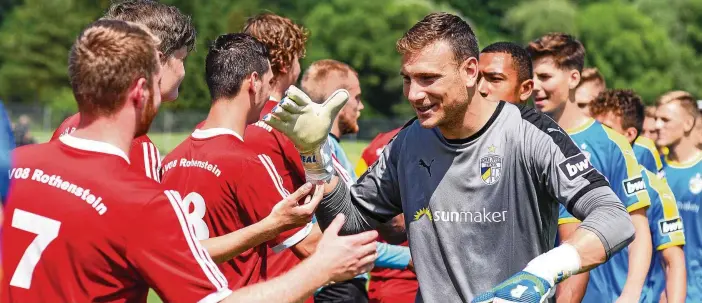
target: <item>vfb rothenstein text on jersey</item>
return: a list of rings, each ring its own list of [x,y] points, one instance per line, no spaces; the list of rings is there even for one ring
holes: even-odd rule
[[[74,195],[87,203],[100,215],[104,215],[107,210],[107,206],[102,203],[102,197],[91,193],[91,190],[84,188],[73,183],[62,179],[60,175],[47,175],[41,169],[21,168],[14,168],[9,171],[9,179],[27,180],[27,179],[63,190]]]
[[[212,173],[218,177],[221,175],[221,171],[216,164],[211,164],[207,161],[203,161],[192,159],[190,160],[183,158],[171,161],[165,164],[163,168],[164,173],[178,165],[181,167],[194,167],[203,169],[208,171]]]

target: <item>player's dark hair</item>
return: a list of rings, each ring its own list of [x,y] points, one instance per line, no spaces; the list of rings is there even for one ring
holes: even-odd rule
[[[112,19],[133,22],[142,24],[148,28],[151,32],[161,40],[158,50],[163,53],[162,61],[164,61],[177,50],[186,46],[189,53],[194,47],[196,36],[196,31],[191,21],[191,17],[182,13],[178,8],[151,0],[129,0],[116,2],[109,7],[102,19]]]
[[[418,52],[429,45],[439,41],[447,41],[451,47],[454,54],[454,58],[456,62],[462,62],[472,57],[478,58],[479,54],[478,41],[472,29],[468,23],[458,16],[451,14],[442,12],[429,14],[407,31],[397,42],[396,47],[399,53],[403,55],[410,55]]]
[[[222,97],[229,97],[234,96],[239,93],[244,79],[255,71],[262,78],[265,73],[270,69],[268,58],[268,51],[264,44],[248,34],[240,33],[233,34],[225,34],[218,37],[213,43],[210,48],[206,58],[206,80],[212,100],[215,100]]]
[[[514,67],[518,72],[518,80],[520,83],[533,78],[533,71],[532,62],[529,54],[524,48],[517,44],[510,42],[496,42],[484,48],[480,53],[500,53],[509,54],[512,58]]]
[[[620,117],[622,122],[622,128],[626,129],[634,127],[639,135],[642,133],[645,116],[644,104],[640,96],[630,89],[610,89],[602,92],[589,104],[591,116],[596,117],[611,112]]]
[[[582,73],[585,57],[585,49],[581,42],[571,35],[563,33],[549,33],[529,43],[527,49],[533,61],[546,57],[551,57],[558,68],[568,70],[575,69]]]

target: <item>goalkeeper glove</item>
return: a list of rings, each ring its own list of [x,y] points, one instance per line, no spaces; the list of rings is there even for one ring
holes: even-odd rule
[[[559,283],[577,272],[580,268],[580,257],[577,251],[572,245],[566,243],[557,247],[546,253],[541,255],[530,261],[526,268],[512,276],[492,289],[475,297],[471,303],[507,302],[522,303],[540,303],[551,297],[555,294],[555,284]]]
[[[328,134],[337,115],[349,98],[349,93],[343,89],[336,90],[323,104],[314,103],[303,91],[294,86],[290,86],[281,102],[272,110],[272,114],[264,116],[263,121],[288,137],[294,144],[299,151],[306,174],[307,181],[318,184],[330,180],[334,173],[331,148],[327,142]]]

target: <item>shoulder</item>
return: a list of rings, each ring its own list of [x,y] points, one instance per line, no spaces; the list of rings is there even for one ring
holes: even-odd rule
[[[149,136],[146,134],[136,138],[132,141],[132,145],[138,145],[142,143],[152,143],[153,145],[153,142]]]
[[[15,148],[12,152],[13,160],[13,166],[24,165],[24,161],[33,161],[43,159],[48,156],[50,158],[58,153],[60,149],[60,141],[51,141],[46,143],[34,144],[26,145]]]
[[[648,151],[655,155],[658,155],[658,152],[654,142],[650,139],[645,137],[639,136],[635,141],[635,147],[637,147]]]

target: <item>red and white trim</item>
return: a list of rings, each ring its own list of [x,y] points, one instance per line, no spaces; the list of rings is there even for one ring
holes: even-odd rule
[[[144,167],[147,177],[155,180],[160,183],[161,179],[160,173],[161,161],[160,153],[157,147],[153,143],[149,142],[143,142],[142,145],[144,160]]]
[[[282,178],[277,171],[270,157],[264,154],[259,154],[258,157],[266,169],[274,184],[277,190],[281,195],[282,199],[290,195],[289,191],[283,186],[283,182]]]
[[[178,193],[171,190],[164,191],[179,221],[185,239],[189,247],[194,258],[197,262],[205,275],[212,284],[219,290],[228,288],[228,284],[226,279],[205,249],[200,244],[200,243],[195,236],[192,224],[188,221],[186,216],[182,207],[182,202]]]

